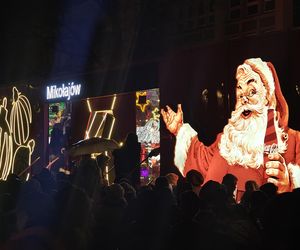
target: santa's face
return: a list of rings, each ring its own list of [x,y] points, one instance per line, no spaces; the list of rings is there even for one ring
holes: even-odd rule
[[[237,80],[237,85],[236,89],[237,99],[235,110],[233,111],[228,123],[224,128],[219,146],[221,155],[225,158],[230,165],[238,164],[246,167],[255,168],[259,167],[263,162],[264,138],[267,122],[267,107],[266,90],[258,74],[253,71],[249,66],[244,64],[238,67],[236,76]]]
[[[235,109],[232,113],[227,125],[224,128],[220,143],[219,145],[220,153],[227,162],[231,165],[237,164],[245,167],[256,168],[260,167],[263,163],[264,143],[265,132],[266,134],[268,108],[267,91],[259,75],[253,71],[249,65],[245,64],[238,67],[236,76],[237,82],[236,92],[237,96],[237,100]],[[285,143],[280,140],[278,140],[280,152],[284,152],[286,147]],[[275,128],[279,138],[281,138],[282,131],[278,126],[278,122],[275,122]]]
[[[237,99],[236,106],[236,110],[243,109],[241,115],[243,119],[247,119],[254,115],[258,116],[258,110],[256,110],[252,107],[262,107],[266,106],[267,102],[266,95],[266,90],[258,74],[253,71],[246,68],[239,68],[237,72],[237,82],[236,93]]]

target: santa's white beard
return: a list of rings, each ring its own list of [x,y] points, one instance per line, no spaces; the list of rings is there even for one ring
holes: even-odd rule
[[[264,162],[263,156],[264,150],[264,140],[266,131],[268,115],[267,117],[268,108],[266,106],[256,105],[248,105],[241,106],[234,111],[233,111],[228,123],[224,128],[219,145],[220,152],[221,156],[225,158],[230,165],[238,164],[245,167],[256,168],[260,167]],[[287,137],[283,138],[284,130],[279,127],[277,119],[274,123],[277,136],[278,146],[278,153],[283,154],[287,148]],[[250,110],[253,112],[248,119],[244,119],[241,115],[244,110]]]
[[[244,105],[233,111],[228,123],[224,128],[220,143],[219,145],[220,153],[227,161],[231,165],[237,164],[246,167],[257,168],[263,164],[264,140],[265,135],[266,131],[267,121],[267,107],[259,105]],[[244,119],[241,115],[244,110],[251,110],[252,112],[251,116],[247,119]]]

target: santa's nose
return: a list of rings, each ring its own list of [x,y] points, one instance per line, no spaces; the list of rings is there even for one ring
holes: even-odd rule
[[[245,96],[243,96],[242,101],[241,99],[242,104],[247,104],[249,101],[247,97]]]

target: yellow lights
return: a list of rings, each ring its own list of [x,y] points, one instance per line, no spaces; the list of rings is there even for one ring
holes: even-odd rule
[[[30,129],[30,125],[32,122],[32,112],[30,103],[27,97],[21,94],[15,86],[12,90],[13,96],[12,106],[9,119],[8,121],[7,97],[3,98],[2,104],[0,104],[0,179],[5,180],[10,173],[14,173],[14,168],[20,164],[20,158],[24,163],[24,153],[25,155],[25,163],[27,168],[31,163],[31,156],[34,150],[35,145],[35,141],[32,139],[29,140]]]
[[[103,125],[106,119],[106,117],[109,112],[105,111],[95,111],[90,114],[90,118],[92,116],[91,122],[89,122],[88,127],[85,133],[85,139],[87,139],[93,137],[101,137],[101,129],[103,129]],[[96,130],[96,132],[95,133],[95,128],[97,125],[98,124],[99,124]],[[99,119],[101,119],[100,125],[99,123]],[[93,134],[92,131],[93,129]],[[92,136],[91,134],[92,133]]]
[[[125,144],[122,142],[120,142],[119,145],[121,147]]]
[[[150,100],[147,100],[147,92],[145,91],[141,91],[143,92],[136,92],[136,106],[139,107],[142,112],[145,112],[145,108],[150,104]]]
[[[110,110],[100,110],[92,111],[91,104],[89,99],[87,99],[87,103],[88,107],[90,113],[88,122],[84,137],[84,139],[88,139],[94,137],[105,137],[109,139],[111,138],[112,133],[115,122],[115,119],[113,115],[113,109],[114,109],[117,97],[116,95],[117,94],[113,95],[112,104],[111,102]]]
[[[111,139],[112,132],[114,127],[115,122],[115,118],[113,116],[113,119],[110,130],[109,134],[108,139]]]
[[[28,99],[18,91],[16,87],[14,87],[13,90],[13,97],[12,108],[10,116],[10,124],[12,133],[14,140],[15,143],[20,146],[25,144],[27,141],[29,137],[29,128],[32,121],[32,113],[30,104]]]
[[[91,155],[91,159],[96,159],[99,154],[100,156],[100,153],[94,153],[92,154]]]
[[[106,119],[107,113],[105,113],[103,118],[102,119],[102,120],[98,128],[95,136],[99,135],[99,138],[100,137],[102,136],[98,134],[100,133],[100,130],[102,127]],[[100,112],[95,112],[98,113]]]
[[[153,119],[158,120],[159,120],[160,116],[160,112],[158,108],[157,107],[152,111],[152,115]]]
[[[7,98],[4,98],[1,105],[0,103],[0,179],[6,179],[8,174],[10,173],[12,157],[12,138],[10,130],[10,126],[7,119],[8,111],[6,107],[7,107]]]
[[[223,98],[223,95],[221,91],[219,90],[217,90],[216,93],[217,98],[220,98],[218,99]]]
[[[107,164],[105,167],[105,179],[107,180],[107,184],[110,185],[109,178],[109,173],[108,175],[109,171],[109,168]]]
[[[89,99],[87,99],[87,104],[89,112],[91,113],[92,111]]]
[[[112,100],[111,110],[113,110],[115,105],[116,99],[116,94],[114,94],[113,101]]]

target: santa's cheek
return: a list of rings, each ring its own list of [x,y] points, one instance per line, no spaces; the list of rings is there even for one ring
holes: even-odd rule
[[[260,97],[256,97],[258,98],[250,98],[249,103],[253,105],[262,104],[264,103],[264,99]]]
[[[243,107],[243,105],[240,100],[237,100],[236,105],[236,109],[235,107],[236,110],[240,108],[242,105]]]

